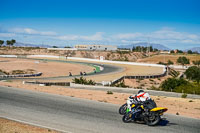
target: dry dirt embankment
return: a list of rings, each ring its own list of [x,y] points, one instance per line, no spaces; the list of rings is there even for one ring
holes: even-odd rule
[[[190,59],[190,63],[192,64],[192,61],[200,60],[200,54],[196,55],[198,54],[169,54],[171,55],[165,54],[161,54],[159,55],[155,55],[150,57],[139,59],[138,58],[137,62],[154,63],[155,64],[160,62],[167,63],[169,59],[170,60],[175,64],[178,64],[176,63],[178,58],[182,56],[184,56],[189,59]]]
[[[15,55],[53,55],[62,56],[75,57],[88,58],[95,59],[99,59],[101,55],[102,56],[107,60],[111,60],[128,61],[136,61],[137,59],[146,57],[146,54],[138,53],[140,52],[120,52],[102,51],[76,51],[58,50],[49,50],[45,48],[38,48],[20,47],[0,47],[0,54]]]

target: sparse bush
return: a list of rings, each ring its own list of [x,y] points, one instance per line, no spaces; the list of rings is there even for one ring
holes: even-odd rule
[[[118,87],[127,88],[130,86],[125,85],[124,81],[123,81],[119,83],[112,86]]]
[[[0,72],[5,74],[8,75],[9,75],[9,73],[0,69]]]
[[[144,87],[145,85],[146,84],[142,84],[140,85]]]
[[[166,63],[165,63],[160,61],[156,64],[167,65]]]
[[[150,79],[148,80],[154,82],[154,80],[152,79]]]
[[[183,93],[181,96],[182,98],[186,98],[187,97],[187,93]]]
[[[153,90],[161,90],[159,88],[154,86],[153,84],[150,89]]]
[[[17,74],[25,74],[27,73],[23,70],[14,70],[10,73],[14,75]]]
[[[167,65],[173,65],[174,63],[170,60],[168,60]]]
[[[113,94],[113,92],[111,91],[107,91],[107,94]]]
[[[80,84],[91,85],[95,85],[96,84],[95,81],[91,80],[87,80],[86,78],[80,77],[80,79],[76,78],[73,79],[73,83]]]

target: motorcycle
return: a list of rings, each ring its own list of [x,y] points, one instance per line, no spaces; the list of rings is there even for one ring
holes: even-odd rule
[[[124,116],[122,118],[123,122],[128,123],[133,121],[134,122],[143,122],[150,126],[153,126],[159,123],[164,112],[166,112],[168,109],[164,107],[158,107],[154,106],[153,108],[150,108],[152,109],[144,107],[144,105],[143,104],[135,106],[135,104],[132,104],[131,108],[132,108],[130,112],[128,108],[127,109],[127,104],[125,104],[120,107],[121,108],[120,112],[121,114],[124,113]],[[123,112],[126,107],[126,111],[125,113]]]

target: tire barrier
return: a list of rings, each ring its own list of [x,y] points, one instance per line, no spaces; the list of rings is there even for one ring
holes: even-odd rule
[[[37,84],[45,86],[53,86],[51,85],[60,86],[70,86],[70,82],[43,82],[33,81],[35,82],[27,81],[23,81],[23,84]]]
[[[23,77],[32,77],[41,76],[42,74],[40,71],[39,73],[33,74],[26,74],[12,75],[0,75],[0,78],[3,78],[1,79],[6,78],[10,78]]]
[[[145,79],[154,78],[158,78],[163,77],[167,75],[167,71],[166,70],[163,74],[153,75],[139,76],[123,76],[118,79],[112,81],[111,84],[112,85],[122,81],[122,80],[127,79]]]

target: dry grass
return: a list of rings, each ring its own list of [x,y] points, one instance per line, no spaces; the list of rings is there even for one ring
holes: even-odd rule
[[[197,54],[193,55],[184,54],[180,55],[167,55],[161,54],[159,55],[155,55],[151,57],[140,59],[138,59],[138,62],[142,62],[155,63],[162,62],[167,63],[168,60],[170,60],[174,62],[175,64],[177,60],[177,59],[182,56],[184,56],[190,59],[191,64],[192,62],[192,61],[196,60],[200,60],[200,55],[195,55]]]

